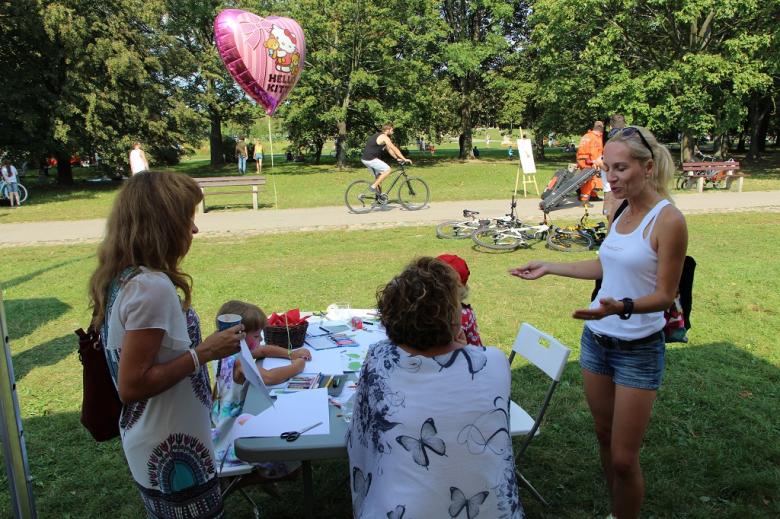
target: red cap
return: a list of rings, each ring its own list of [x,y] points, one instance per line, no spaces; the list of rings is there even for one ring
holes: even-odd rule
[[[458,274],[462,284],[466,285],[470,275],[470,271],[466,261],[457,255],[447,254],[443,254],[436,257],[441,261],[451,266]]]

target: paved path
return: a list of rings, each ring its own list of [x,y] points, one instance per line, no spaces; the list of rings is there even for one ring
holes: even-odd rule
[[[196,222],[202,236],[217,235],[241,235],[293,231],[349,229],[426,225],[460,217],[464,208],[478,211],[485,217],[501,216],[509,211],[509,202],[505,200],[483,200],[479,201],[433,202],[425,209],[418,211],[407,211],[396,205],[389,206],[384,210],[362,215],[350,214],[344,206],[278,210],[216,211],[197,215]],[[102,237],[105,219],[90,220],[0,224],[0,245],[47,245],[78,242],[95,242]],[[754,211],[780,211],[780,191],[761,192],[715,192],[680,195],[675,200],[678,207],[686,214],[715,212]],[[517,213],[521,219],[536,222],[543,216],[538,208],[538,197],[518,200]],[[553,219],[575,219],[582,215],[582,208],[575,207],[552,212]],[[600,215],[601,203],[595,203],[591,213]]]

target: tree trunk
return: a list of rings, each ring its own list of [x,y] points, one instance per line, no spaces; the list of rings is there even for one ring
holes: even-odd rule
[[[469,93],[466,89],[468,88],[468,80],[464,78],[461,82],[461,105],[460,109],[461,123],[461,133],[459,139],[459,159],[464,160],[474,158],[473,153],[472,126],[472,114],[469,99]]]
[[[713,155],[717,158],[726,158],[730,154],[729,143],[729,138],[728,134],[716,134],[714,138],[714,146]]]
[[[754,94],[749,104],[748,117],[748,121],[750,136],[750,147],[746,156],[746,160],[756,160],[760,158],[761,152],[761,129],[764,124],[764,121],[767,117],[771,108],[771,104],[765,97]]]
[[[541,161],[545,159],[544,138],[544,134],[541,132],[537,132],[535,141],[536,143],[536,159]],[[518,157],[519,155],[519,149],[518,151]]]
[[[737,152],[741,153],[745,152],[745,132],[744,130],[740,133],[737,146]]]
[[[347,132],[346,121],[337,121],[337,128],[338,132],[336,138],[335,145],[337,164],[338,169],[344,169],[346,165],[346,147]]]
[[[210,114],[210,134],[209,138],[210,146],[210,164],[213,169],[223,165],[225,161],[222,146],[221,117],[218,113],[212,111]]]
[[[694,153],[695,144],[695,140],[692,134],[689,130],[682,131],[682,137],[680,153],[681,162],[688,162],[692,161]]]
[[[74,184],[69,154],[63,152],[59,152],[56,154],[57,164],[57,183],[60,185],[72,185]]]
[[[314,163],[318,165],[320,164],[322,152],[324,144],[324,140],[316,140],[315,143],[315,152]]]

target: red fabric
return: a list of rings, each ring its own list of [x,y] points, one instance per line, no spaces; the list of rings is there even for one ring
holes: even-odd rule
[[[299,309],[297,308],[288,311],[282,314],[273,313],[268,319],[267,325],[272,326],[295,326],[308,319],[309,315],[301,318]]]
[[[468,345],[483,346],[477,324],[476,316],[470,305],[462,304],[461,325],[466,337]]]

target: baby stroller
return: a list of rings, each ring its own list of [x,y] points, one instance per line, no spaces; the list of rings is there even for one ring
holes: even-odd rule
[[[551,179],[541,196],[540,209],[545,213],[570,205],[576,205],[578,202],[578,189],[594,175],[599,173],[597,169],[590,168],[581,170],[571,166],[569,168],[558,170]]]

